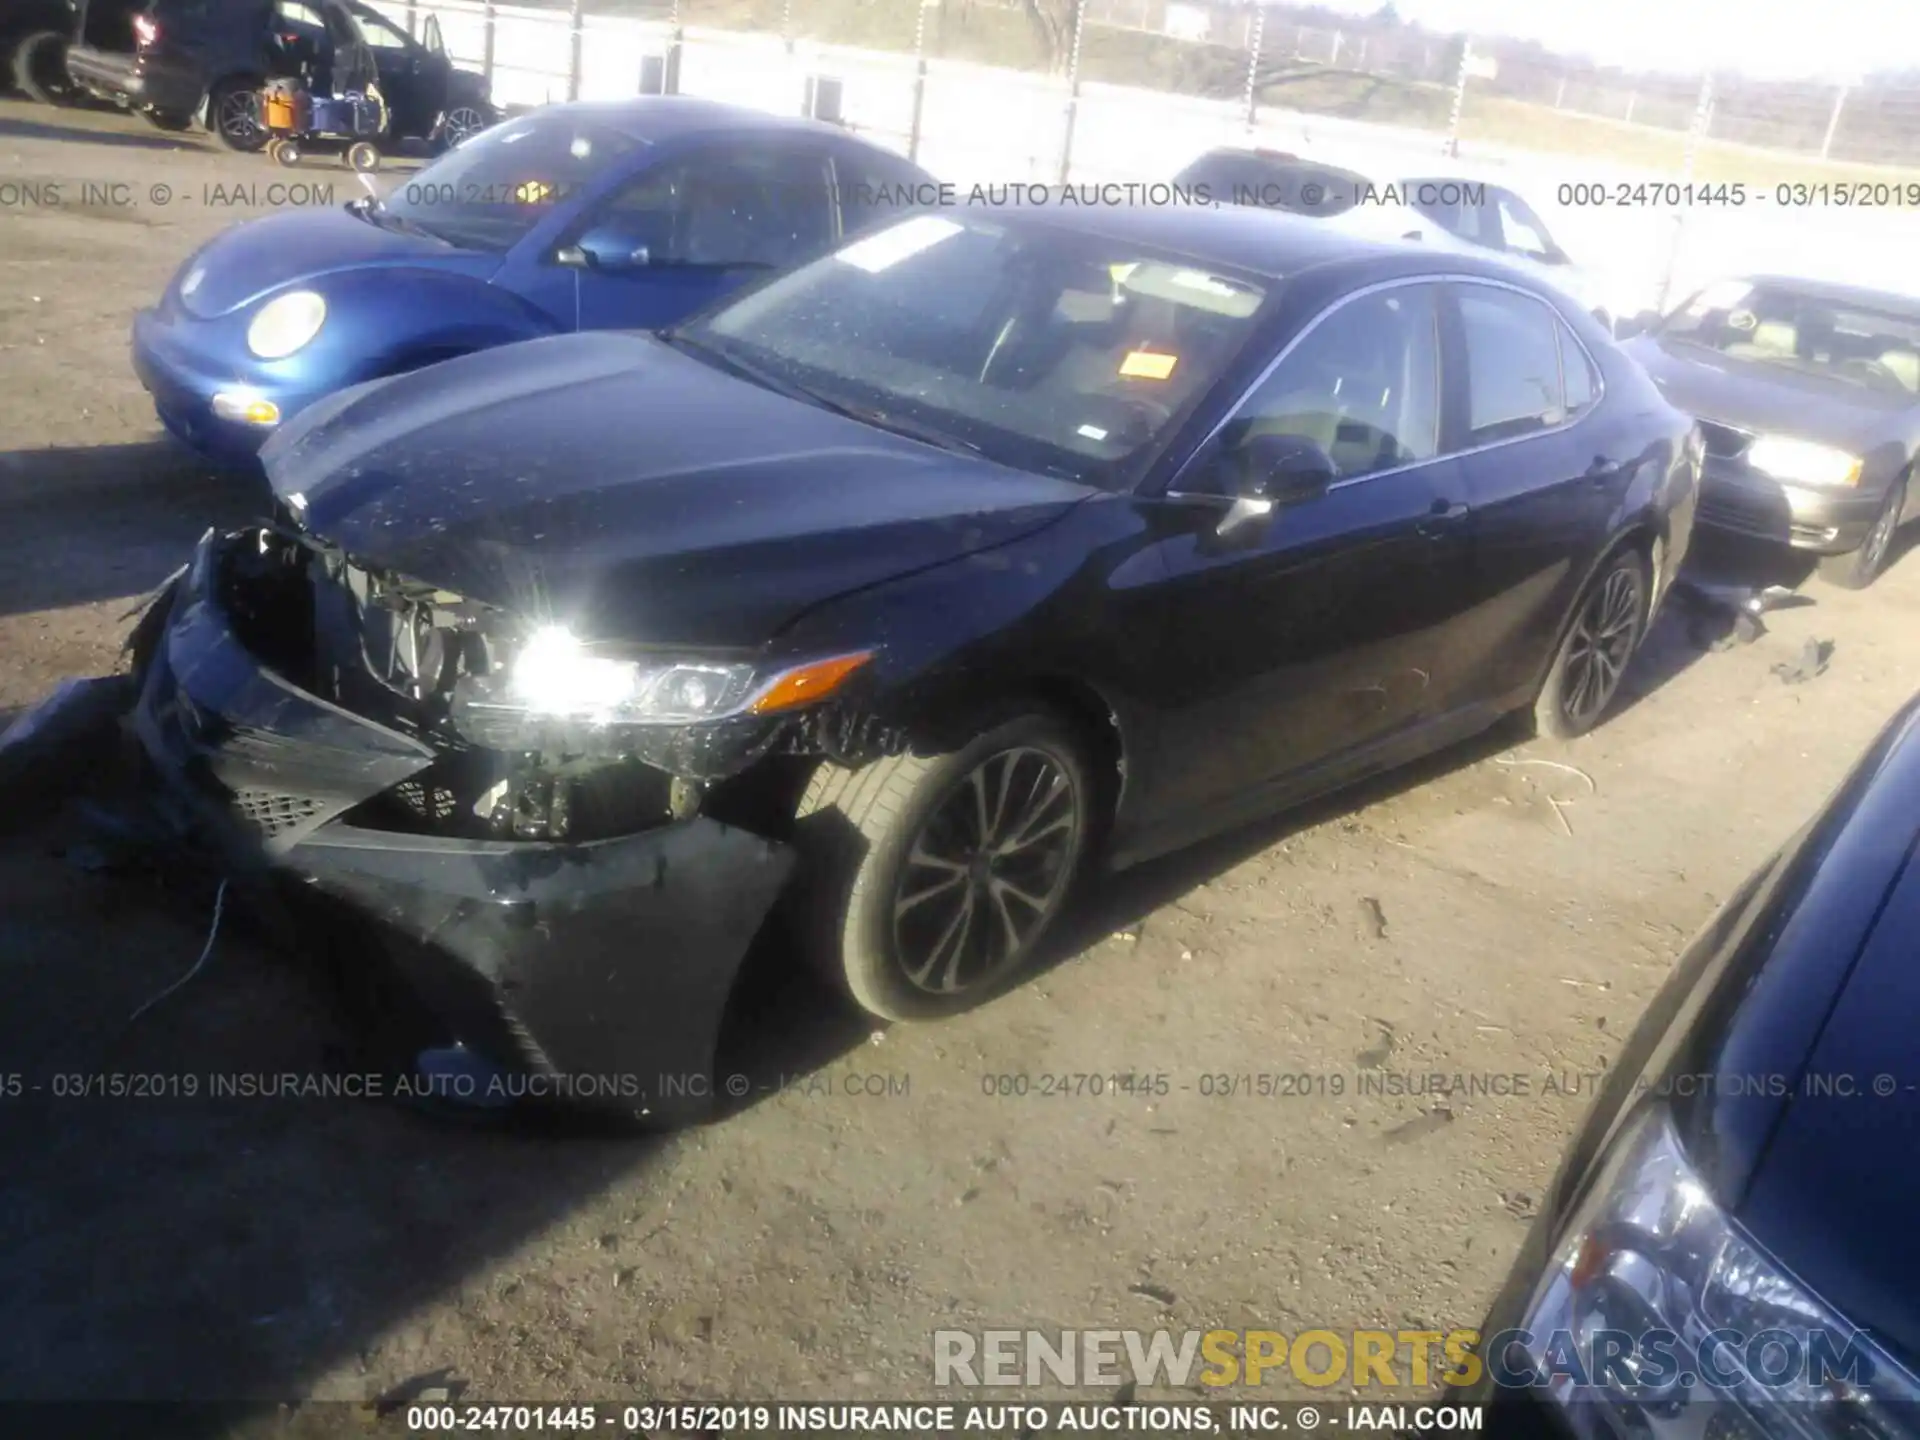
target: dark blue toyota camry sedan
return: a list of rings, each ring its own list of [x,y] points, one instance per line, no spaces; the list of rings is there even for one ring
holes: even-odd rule
[[[188,259],[155,307],[137,316],[132,335],[133,364],[169,431],[211,459],[249,461],[267,436],[316,399],[343,387],[503,343],[576,330],[656,327],[682,318],[750,279],[821,253],[880,215],[926,202],[934,182],[907,161],[835,127],[677,96],[556,106],[493,127],[379,197],[368,195],[338,209],[289,211],[231,228]]]
[[[1623,1049],[1482,1329],[1481,1354],[1462,1371],[1456,1398],[1485,1404],[1486,1433],[1514,1440],[1663,1440],[1667,1437],[1899,1437],[1920,1434],[1920,1246],[1913,1223],[1920,1116],[1920,1056],[1913,1021],[1920,1008],[1920,805],[1920,701],[1911,702],[1882,733],[1821,812],[1752,877],[1697,937]]]
[[[159,772],[229,849],[371,917],[467,1049],[543,1073],[704,1073],[735,969],[776,902],[820,967],[877,1016],[922,1020],[971,1007],[1023,972],[1091,862],[1133,863],[1440,748],[1517,711],[1564,738],[1598,723],[1688,548],[1699,462],[1695,432],[1578,306],[1490,261],[1381,246],[1260,210],[1012,210],[959,207],[901,218],[663,334],[579,334],[489,350],[320,400],[263,449],[277,520],[209,539],[138,629],[139,730]]]

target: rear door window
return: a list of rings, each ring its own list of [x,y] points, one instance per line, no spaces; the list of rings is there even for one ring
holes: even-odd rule
[[[1560,372],[1560,322],[1546,303],[1517,291],[1491,285],[1459,284],[1455,291],[1467,355],[1470,446],[1519,437],[1557,426],[1567,418],[1567,399]]]

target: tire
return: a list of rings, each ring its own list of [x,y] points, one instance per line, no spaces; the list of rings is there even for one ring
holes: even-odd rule
[[[188,130],[194,122],[194,114],[190,112],[183,114],[172,112],[149,110],[144,112],[146,118],[155,128],[169,132],[182,132]]]
[[[950,754],[889,756],[854,771],[826,763],[814,774],[797,811],[796,832],[802,867],[797,895],[802,945],[812,963],[868,1013],[890,1021],[929,1020],[960,1013],[999,993],[1026,968],[1063,908],[1089,848],[1097,797],[1082,742],[1071,725],[1049,712],[1029,708],[1013,713]],[[1024,829],[1040,827],[1026,843],[995,859],[979,854],[975,803],[984,797],[991,819],[985,839],[1004,847]],[[995,803],[1019,808],[995,813]]]
[[[65,60],[68,38],[57,31],[39,31],[26,36],[16,45],[12,57],[12,80],[16,88],[30,99],[48,105],[68,105],[77,98],[77,90],[66,73]]]
[[[379,168],[381,158],[379,149],[371,143],[360,141],[349,146],[345,155],[346,162],[351,169],[360,173],[371,173]]]
[[[1562,739],[1576,738],[1594,729],[1616,697],[1623,676],[1644,637],[1649,615],[1650,578],[1647,560],[1636,548],[1615,550],[1582,593],[1533,709],[1536,732]]]
[[[256,153],[264,148],[270,136],[261,121],[259,109],[259,84],[251,79],[241,77],[221,81],[210,90],[205,110],[205,125],[222,148],[239,153]]]
[[[454,148],[466,139],[497,122],[497,113],[489,106],[459,101],[448,108],[441,117],[436,130],[434,147],[437,153],[443,153]]]
[[[1818,574],[1827,583],[1847,590],[1862,590],[1869,587],[1883,571],[1897,531],[1907,492],[1907,480],[1903,477],[1892,486],[1868,536],[1859,549],[1840,555],[1824,556],[1818,562]]]

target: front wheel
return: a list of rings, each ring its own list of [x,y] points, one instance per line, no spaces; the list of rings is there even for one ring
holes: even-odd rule
[[[1824,581],[1839,588],[1861,590],[1871,585],[1885,567],[1905,504],[1907,485],[1903,478],[1892,485],[1872,528],[1859,549],[1845,554],[1822,557],[1818,563],[1818,572]]]
[[[1534,707],[1536,730],[1560,739],[1573,739],[1593,729],[1616,697],[1626,668],[1644,636],[1648,615],[1649,578],[1647,561],[1637,550],[1623,549],[1611,557],[1583,594]]]
[[[43,104],[64,105],[74,102],[78,93],[66,70],[67,37],[55,31],[39,31],[26,36],[15,47],[12,58],[12,79],[17,89],[29,98]]]
[[[1060,913],[1087,849],[1096,802],[1083,748],[1073,728],[1049,713],[1026,710],[943,756],[889,756],[854,771],[827,764],[814,774],[799,808],[795,835],[802,852],[800,904],[804,944],[814,962],[868,1012],[886,1020],[938,1019],[969,1009],[999,992],[1026,967]]]
[[[490,127],[495,122],[487,107],[465,103],[460,103],[450,107],[442,117],[436,131],[437,146],[442,151],[453,149],[474,135]]]

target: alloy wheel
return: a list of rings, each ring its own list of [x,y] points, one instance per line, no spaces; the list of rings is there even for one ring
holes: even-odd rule
[[[1635,647],[1642,609],[1642,586],[1637,568],[1621,564],[1593,591],[1581,609],[1568,642],[1562,705],[1567,721],[1583,727],[1601,713],[1613,699]]]
[[[1069,885],[1084,826],[1084,800],[1066,768],[1046,750],[1022,745],[986,757],[938,803],[909,846],[894,888],[892,919],[896,961],[912,986],[927,993],[952,995],[1000,977],[1021,961],[1059,906]]]
[[[258,98],[251,90],[235,89],[222,96],[215,119],[221,134],[231,142],[240,146],[250,145],[264,132],[260,120]]]
[[[474,106],[456,106],[447,112],[442,122],[441,139],[448,149],[456,147],[475,134],[487,128],[488,123],[485,115]]]

